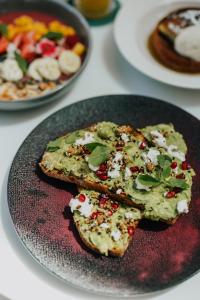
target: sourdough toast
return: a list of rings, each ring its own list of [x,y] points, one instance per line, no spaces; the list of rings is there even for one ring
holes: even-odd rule
[[[109,198],[108,195],[89,190],[79,189],[80,194],[70,200],[69,205],[73,214],[73,218],[77,229],[82,240],[85,245],[94,251],[107,256],[109,255],[114,256],[123,256],[131,241],[138,223],[141,218],[140,210],[117,202]]]
[[[145,218],[157,221],[161,220],[168,223],[174,223],[179,215],[188,212],[188,208],[191,198],[192,177],[195,173],[190,166],[185,160],[185,155],[188,150],[181,134],[175,131],[172,125],[161,124],[147,127],[138,131],[129,126],[120,126],[110,122],[102,122],[88,128],[71,133],[54,141],[49,143],[40,163],[41,168],[45,174],[68,182],[72,182],[87,189],[95,190],[107,194],[114,199],[141,209]]]

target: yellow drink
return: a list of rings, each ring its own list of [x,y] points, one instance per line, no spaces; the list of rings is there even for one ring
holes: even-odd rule
[[[75,3],[77,7],[86,17],[95,19],[96,18],[100,18],[106,15],[108,12],[110,8],[112,0],[75,0]]]

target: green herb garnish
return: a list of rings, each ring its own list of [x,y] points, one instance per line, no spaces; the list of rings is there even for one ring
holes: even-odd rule
[[[154,177],[147,174],[142,175],[141,173],[137,178],[140,183],[145,186],[150,187],[155,187],[159,185],[161,183],[160,180]]]
[[[168,163],[170,165],[172,161],[172,159],[167,155],[160,155],[157,157],[158,161],[158,162],[161,168],[162,166],[162,168],[165,167]]]
[[[171,187],[174,188],[186,189],[190,187],[189,186],[184,179],[170,178],[169,180],[165,181],[166,184]]]
[[[50,31],[48,32],[44,35],[42,36],[49,39],[54,40],[56,41],[61,39],[61,37],[62,39],[64,35],[62,34],[63,33]]]
[[[0,34],[4,36],[7,36],[8,32],[8,28],[6,24],[5,23],[1,23],[0,26]]]
[[[94,166],[99,166],[99,165],[107,160],[110,154],[111,150],[111,149],[106,146],[102,146],[104,145],[100,146],[97,146],[88,157],[88,163]]]
[[[97,142],[93,142],[95,143],[89,143],[84,145],[85,149],[86,148],[91,152],[98,146],[104,146],[104,147],[106,146],[102,144]]]
[[[27,73],[26,72],[28,68],[28,66],[27,62],[19,53],[15,52],[15,58],[19,66],[23,73]]]

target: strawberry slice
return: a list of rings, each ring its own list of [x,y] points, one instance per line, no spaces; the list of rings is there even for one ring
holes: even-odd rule
[[[21,48],[21,53],[22,57],[28,61],[29,62],[31,62],[36,56],[35,48],[33,44],[29,43],[24,43]]]
[[[23,43],[28,44],[34,44],[36,41],[35,36],[35,32],[33,31],[29,31],[31,32],[24,33],[23,38]]]
[[[41,40],[37,45],[36,49],[37,53],[38,53],[45,57],[55,57],[57,54],[57,48],[55,42],[51,40],[45,38]]]
[[[16,35],[12,42],[13,43],[15,44],[16,48],[19,48],[22,42],[23,37],[23,33],[20,33]]]

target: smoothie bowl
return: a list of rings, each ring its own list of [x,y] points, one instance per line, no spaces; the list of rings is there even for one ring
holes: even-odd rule
[[[0,109],[9,110],[14,110],[35,107],[47,103],[60,97],[66,93],[79,76],[86,65],[90,54],[90,36],[88,26],[86,22],[78,12],[66,4],[62,4],[54,1],[44,1],[40,2],[35,0],[27,1],[25,0],[18,2],[12,0],[3,2],[0,14]],[[48,6],[48,13],[46,11]]]

